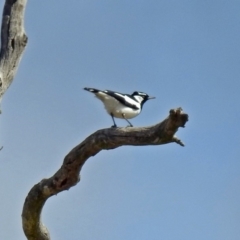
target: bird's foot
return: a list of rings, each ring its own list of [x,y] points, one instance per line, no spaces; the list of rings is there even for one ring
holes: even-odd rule
[[[133,127],[132,123],[131,125],[125,126],[128,127]]]
[[[117,128],[117,125],[113,125],[113,126],[110,127],[112,128]]]

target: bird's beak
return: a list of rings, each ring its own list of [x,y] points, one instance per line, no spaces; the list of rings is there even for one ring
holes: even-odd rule
[[[155,97],[148,97],[148,100],[157,98]]]

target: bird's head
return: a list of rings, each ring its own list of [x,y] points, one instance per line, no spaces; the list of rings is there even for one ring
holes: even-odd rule
[[[132,97],[133,97],[140,103],[141,103],[142,106],[146,101],[151,99],[155,99],[155,97],[151,97],[147,94],[143,92],[136,91],[132,93]]]

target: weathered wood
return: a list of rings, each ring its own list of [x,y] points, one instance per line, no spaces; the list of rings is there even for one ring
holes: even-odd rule
[[[22,221],[25,234],[29,240],[51,240],[47,229],[43,225],[40,218],[42,209],[48,198],[62,191],[67,190],[78,183],[80,180],[79,174],[84,164],[90,157],[95,155],[102,150],[108,150],[127,145],[137,146],[158,145],[174,142],[183,146],[185,145],[174,135],[179,127],[183,127],[188,120],[188,115],[182,112],[181,108],[170,110],[169,117],[160,123],[153,126],[138,128],[133,127],[123,128],[111,128],[99,130],[88,137],[81,143],[71,150],[65,158],[61,167],[53,176],[47,179],[44,179],[33,187],[28,194],[25,200],[22,215]]]
[[[4,94],[8,88],[11,84],[17,71],[22,55],[27,43],[27,37],[25,33],[24,26],[24,14],[27,0],[6,0],[3,10],[1,32],[1,38],[0,61],[0,105]]]

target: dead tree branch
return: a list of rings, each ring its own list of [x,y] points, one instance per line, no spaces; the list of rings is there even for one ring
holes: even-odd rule
[[[27,0],[6,0],[3,10],[1,32],[1,39],[0,62],[0,104],[4,94],[12,82],[15,75],[23,53],[27,43],[27,37],[25,33],[24,26],[24,14]]]
[[[81,143],[71,150],[65,158],[61,167],[53,176],[48,179],[44,179],[33,187],[26,198],[23,208],[22,217],[23,229],[28,240],[50,240],[50,236],[46,227],[42,223],[40,218],[42,209],[48,198],[62,191],[67,190],[77,184],[80,180],[79,174],[84,164],[90,157],[95,155],[102,150],[108,150],[127,145],[137,146],[158,145],[174,142],[183,146],[185,145],[174,135],[177,131],[179,127],[183,127],[188,120],[188,115],[182,112],[181,108],[170,110],[169,116],[163,121],[153,126],[138,128],[133,127],[125,128],[111,128],[99,130],[88,137]]]

